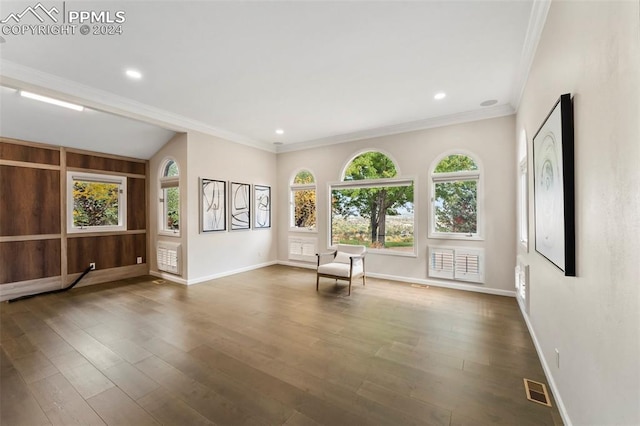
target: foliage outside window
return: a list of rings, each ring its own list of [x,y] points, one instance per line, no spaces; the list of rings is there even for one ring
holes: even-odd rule
[[[432,208],[432,236],[455,236],[478,237],[478,203],[479,181],[480,174],[476,163],[470,156],[459,154],[454,154],[446,157],[437,164],[432,174],[433,189]]]
[[[291,227],[297,230],[315,230],[316,226],[316,191],[315,180],[313,174],[306,170],[302,170],[295,176],[291,185]]]
[[[69,208],[68,219],[68,232],[99,231],[113,231],[126,229],[126,177],[73,172],[68,172],[68,192]]]
[[[414,252],[414,184],[411,179],[398,179],[396,167],[390,158],[379,152],[366,152],[356,157],[346,169],[343,182],[331,186],[331,244],[354,244],[363,245],[375,249],[385,249],[400,252]]]
[[[172,160],[168,160],[164,165],[162,171],[162,176],[160,180],[160,184],[162,192],[160,201],[162,205],[161,211],[162,215],[160,224],[161,226],[161,231],[168,232],[175,234],[179,234],[180,214],[180,202],[179,179],[179,169],[177,163]]]

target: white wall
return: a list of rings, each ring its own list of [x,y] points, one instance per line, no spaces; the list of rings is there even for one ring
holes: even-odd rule
[[[275,220],[279,212],[276,198],[276,154],[230,142],[219,138],[191,131],[188,136],[188,161],[189,165],[187,177],[188,250],[189,259],[187,280],[190,284],[273,263],[277,260],[277,247],[275,242],[277,227]],[[253,184],[272,186],[272,228],[256,230],[200,233],[199,180],[200,178],[205,178],[252,184],[252,210],[253,208]]]
[[[401,177],[416,177],[415,196],[416,234],[418,251],[417,257],[403,257],[370,253],[367,258],[367,269],[370,273],[421,282],[427,281],[427,244],[435,244],[451,246],[484,247],[487,261],[484,285],[462,284],[463,287],[488,290],[502,294],[513,293],[513,266],[515,262],[515,202],[516,183],[513,178],[516,168],[513,162],[516,150],[514,116],[498,118],[352,142],[325,147],[279,154],[277,159],[279,208],[278,259],[286,263],[288,255],[287,241],[289,236],[310,236],[310,234],[289,232],[289,185],[296,172],[305,167],[314,173],[317,181],[318,233],[319,249],[323,251],[328,247],[328,183],[339,181],[342,170],[353,156],[365,150],[379,150],[386,153],[396,160]],[[463,149],[476,155],[483,167],[483,178],[485,201],[484,242],[428,239],[428,210],[430,185],[429,170],[434,160],[441,154],[455,149]]]
[[[638,425],[640,421],[640,260],[640,115],[639,107],[640,91],[640,14],[638,2],[575,2],[553,1],[517,116],[516,132],[526,129],[529,142],[529,170],[533,170],[531,139],[560,94],[569,92],[574,95],[576,184],[576,222],[577,278],[565,278],[562,273],[535,251],[532,243],[528,253],[518,248],[530,266],[530,322],[548,372],[560,396],[565,421],[578,425]],[[529,217],[533,218],[533,184],[530,176]],[[556,367],[555,348],[560,351],[560,368]],[[534,240],[532,219],[529,228],[530,241]]]

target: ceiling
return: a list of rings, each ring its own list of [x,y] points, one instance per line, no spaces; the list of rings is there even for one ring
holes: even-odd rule
[[[67,13],[77,9],[123,13],[122,35],[80,35],[78,27],[74,35],[3,35],[5,42],[0,44],[0,84],[53,96],[91,107],[83,112],[70,111],[18,97],[16,90],[0,89],[0,129],[1,135],[83,148],[148,159],[177,131],[195,130],[276,152],[333,143],[513,113],[517,107],[548,6],[548,2],[471,0],[410,2],[396,1],[336,1],[332,2],[228,1],[44,2],[46,7],[56,6]],[[6,20],[11,13],[18,14],[38,2],[3,2],[0,19]],[[137,69],[144,75],[138,81],[125,77],[125,69]],[[19,24],[38,22],[26,13]],[[494,106],[480,106],[486,100],[497,100]],[[433,99],[437,92],[447,93],[443,100]]]

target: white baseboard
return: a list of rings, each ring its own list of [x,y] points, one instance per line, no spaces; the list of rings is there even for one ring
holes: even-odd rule
[[[315,270],[318,266],[314,263],[303,262],[295,261],[278,261],[277,264],[285,266],[302,268]]]
[[[216,274],[192,279],[184,279],[175,275],[156,271],[150,271],[150,275],[162,278],[183,285],[192,285],[236,274],[274,265],[278,263],[277,260],[249,266]]]
[[[558,389],[556,385],[552,374],[548,364],[544,358],[542,349],[529,318],[519,300],[518,306],[519,305],[523,318],[526,324],[533,342],[547,380],[551,388],[552,393],[563,421],[566,426],[572,426],[573,424],[570,418]]]
[[[187,280],[184,279],[176,275],[164,272],[156,271],[150,271],[149,274],[156,277],[164,279],[168,281],[175,282],[173,283],[184,285],[188,285]]]
[[[367,276],[369,277],[394,281],[413,283],[438,287],[449,288],[459,290],[476,292],[511,297],[516,297],[516,292],[514,291],[490,288],[485,287],[481,285],[475,285],[460,283],[454,283],[443,281],[408,277],[382,274],[367,272]],[[316,270],[316,264],[290,261],[278,261],[278,264],[286,266],[296,267]]]

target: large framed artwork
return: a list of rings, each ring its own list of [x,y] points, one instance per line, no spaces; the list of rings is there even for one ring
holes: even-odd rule
[[[556,103],[533,139],[534,189],[535,249],[568,276],[576,276],[575,241],[574,152],[573,108],[570,94],[563,94]]]
[[[201,189],[200,193],[201,213],[201,232],[226,231],[226,181],[222,181],[209,179],[201,178]]]
[[[251,215],[250,184],[231,182],[230,185],[230,219],[231,221],[230,230],[248,230],[251,226]]]
[[[254,195],[255,203],[254,212],[254,229],[263,229],[271,227],[271,188],[268,186],[258,185],[254,185]]]

